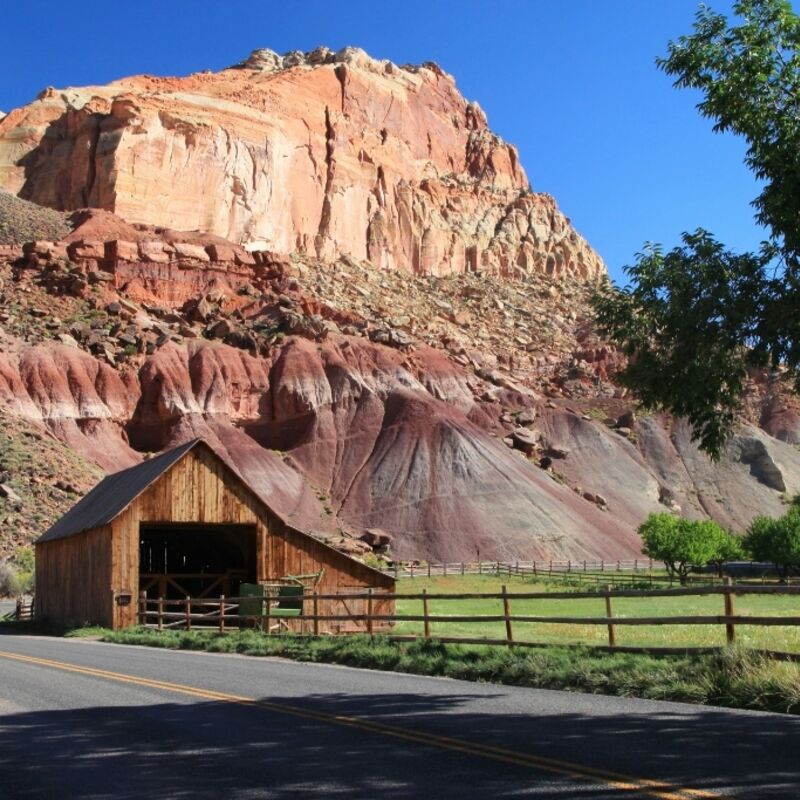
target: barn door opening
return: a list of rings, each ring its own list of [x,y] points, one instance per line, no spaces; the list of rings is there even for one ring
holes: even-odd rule
[[[256,529],[253,525],[144,524],[140,526],[140,591],[145,591],[150,598],[162,597],[167,599],[217,597],[223,594],[227,597],[237,596],[241,582],[256,582]]]

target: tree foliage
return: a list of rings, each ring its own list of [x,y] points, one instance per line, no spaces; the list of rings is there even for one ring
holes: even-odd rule
[[[720,564],[726,561],[741,557],[742,549],[738,539],[715,523],[709,520],[691,521],[665,512],[650,514],[645,522],[637,529],[643,540],[643,552],[653,558],[664,562],[670,575],[677,576],[683,584],[692,568],[712,563]]]
[[[594,300],[600,327],[631,359],[620,380],[635,391],[647,407],[666,409],[689,418],[702,448],[716,457],[735,423],[747,371],[751,366],[784,365],[800,387],[800,177],[800,20],[787,0],[741,0],[734,5],[738,25],[702,5],[697,15],[693,34],[669,43],[668,56],[656,62],[680,87],[701,91],[700,113],[714,121],[714,130],[742,135],[747,144],[746,162],[764,187],[753,203],[757,221],[767,229],[770,238],[757,253],[734,254],[705,230],[683,234],[683,245],[666,252],[658,245],[647,245],[626,271],[633,284],[623,289],[606,285]]]
[[[800,570],[800,507],[795,503],[786,514],[779,518],[771,518],[763,516],[756,517],[751,524],[744,538],[744,544],[754,560],[772,562],[784,580],[791,571]]]

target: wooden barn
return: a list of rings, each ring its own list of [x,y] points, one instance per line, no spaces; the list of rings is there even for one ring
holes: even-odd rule
[[[316,591],[321,594],[347,594],[371,588],[378,593],[394,592],[394,579],[287,525],[203,440],[195,440],[105,478],[36,541],[36,618],[63,625],[96,624],[120,629],[137,623],[139,591],[153,598],[235,597],[243,585],[286,580],[288,576],[319,575]],[[319,601],[319,613],[343,614],[341,601]],[[374,613],[391,613],[390,600],[377,602]],[[352,607],[347,613],[364,613]]]

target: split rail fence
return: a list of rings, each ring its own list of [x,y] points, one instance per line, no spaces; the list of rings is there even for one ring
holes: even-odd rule
[[[500,577],[518,577],[530,579],[558,579],[574,584],[601,587],[609,583],[640,588],[644,586],[682,585],[677,576],[667,574],[665,563],[644,558],[625,560],[543,560],[504,562],[498,561],[453,562],[396,561],[381,570],[397,578],[423,578],[465,575],[482,575]],[[739,562],[724,565],[723,570],[728,575],[735,574],[738,580],[744,580],[744,575],[749,576],[746,581],[765,585],[776,580],[777,575],[773,565],[750,562]],[[691,572],[684,582],[689,584],[723,585],[727,578],[710,571]]]
[[[238,614],[239,602],[252,602],[252,598],[188,598],[176,600],[146,598],[143,592],[139,599],[139,625],[159,630],[176,629],[216,630],[221,633],[240,628],[258,626],[267,636],[290,629],[297,633],[316,636],[344,631],[384,635],[397,642],[431,638],[446,643],[531,647],[560,646],[588,647],[595,650],[620,652],[677,653],[710,653],[720,648],[712,646],[690,646],[664,647],[619,645],[618,629],[633,626],[724,626],[727,644],[735,643],[738,626],[777,626],[800,627],[800,615],[771,616],[735,613],[735,598],[745,596],[800,595],[800,586],[728,585],[692,588],[640,590],[615,589],[575,592],[508,592],[504,585],[500,593],[399,593],[391,594],[368,591],[337,595],[310,593],[302,595],[302,612],[293,618],[294,627],[270,616],[269,606],[261,616]],[[718,596],[721,600],[721,614],[628,617],[615,614],[614,601],[621,598],[697,597]],[[517,633],[519,625],[532,623],[562,625],[601,626],[606,629],[608,645],[568,644],[521,639]],[[593,598],[604,601],[603,616],[565,616],[514,614],[514,605],[521,601],[551,600],[582,601]],[[503,623],[505,637],[499,638],[447,635],[446,631],[434,632],[434,625]],[[467,601],[494,603],[502,613],[470,614],[431,613],[430,602]],[[375,607],[397,601],[416,601],[422,604],[422,614],[394,613],[375,613]],[[389,633],[400,622],[422,624],[422,635]],[[800,653],[760,650],[765,654],[779,659],[800,661]],[[321,602],[342,604],[342,612],[319,613]],[[346,609],[350,601],[364,601],[365,613],[352,613]]]
[[[477,574],[489,575],[543,576],[566,573],[570,574],[623,572],[624,573],[651,573],[655,570],[665,570],[665,564],[651,559],[630,559],[626,560],[543,560],[506,562],[492,561],[454,562],[396,561],[382,570],[398,578]]]

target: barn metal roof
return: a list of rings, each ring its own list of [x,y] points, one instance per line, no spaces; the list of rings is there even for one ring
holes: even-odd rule
[[[138,496],[202,440],[195,439],[129,468],[107,476],[40,537],[36,542],[45,542],[70,536],[110,523]]]

